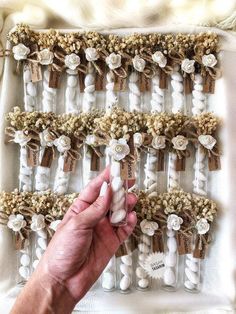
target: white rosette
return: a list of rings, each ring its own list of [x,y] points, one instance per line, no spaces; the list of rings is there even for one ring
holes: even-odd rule
[[[163,276],[163,284],[162,286],[164,290],[170,291],[174,291],[177,289],[178,279],[178,253],[177,248],[176,231],[180,230],[183,219],[177,215],[175,214],[170,214],[167,220],[166,239],[165,262],[165,268]]]

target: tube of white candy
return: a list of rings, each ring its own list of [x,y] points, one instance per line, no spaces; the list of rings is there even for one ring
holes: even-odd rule
[[[112,225],[117,226],[126,224],[127,211],[126,196],[127,191],[128,187],[128,180],[123,180],[121,176],[121,162],[117,161],[112,158],[111,163],[110,173],[111,179],[110,179],[112,191],[113,192],[112,201],[110,209],[110,221]]]
[[[117,257],[113,256],[107,265],[103,272],[101,276],[101,283],[103,290],[107,292],[114,291],[116,288],[116,258]]]
[[[171,291],[176,291],[177,287],[178,279],[178,257],[177,246],[176,235],[175,231],[171,228],[167,228],[166,237],[165,258],[165,268],[163,278],[163,283],[162,287],[164,290]]]
[[[23,73],[24,93],[24,104],[25,110],[30,112],[38,110],[38,88],[39,90],[38,82],[32,82],[32,79],[30,69],[28,63],[24,64]]]
[[[132,257],[131,242],[131,238],[128,238],[123,245],[126,249],[126,254],[121,256],[120,258],[117,258],[118,267],[117,268],[119,280],[119,291],[122,293],[127,293],[131,292],[132,282],[132,275],[133,269],[132,264]]]
[[[202,148],[200,144],[196,144],[195,161],[194,168],[194,172],[193,191],[197,194],[203,196],[207,196],[207,174],[208,170],[207,165],[207,157],[205,152]],[[196,293],[200,291],[201,282],[201,270],[203,267],[202,259],[193,257],[193,254],[187,254],[185,258],[184,284],[185,290],[189,292],[194,292]]]
[[[31,229],[34,231],[34,243],[35,241],[34,250],[34,259],[32,262],[32,272],[35,270],[41,258],[47,247],[48,242],[48,238],[44,216],[42,214],[36,215],[38,214],[34,214],[32,217]]]
[[[23,248],[17,251],[17,269],[18,271],[16,280],[17,286],[24,286],[30,276],[30,267],[31,257],[30,248],[30,244],[28,239],[27,238],[24,242]]]
[[[143,234],[139,237],[138,248],[138,257],[137,264],[135,272],[136,276],[136,289],[141,290],[139,291],[144,291],[148,290],[151,286],[151,278],[149,278],[144,268],[144,264],[143,264],[148,254],[150,254],[152,250],[151,247],[152,238],[151,237],[147,235],[142,233]]]

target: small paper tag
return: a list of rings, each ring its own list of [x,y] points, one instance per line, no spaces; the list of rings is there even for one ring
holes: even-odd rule
[[[155,252],[157,253],[152,253],[148,255],[144,262],[144,269],[149,276],[150,277],[156,279],[161,279],[163,276],[165,268],[164,258],[164,254],[159,252]]]
[[[126,160],[120,163],[121,178],[124,180],[135,180],[135,163],[130,161],[126,161]]]
[[[209,171],[213,171],[222,169],[221,168],[221,166],[220,157],[218,156],[216,156],[212,154],[208,156],[208,165]]]
[[[189,75],[188,75],[184,77],[184,93],[187,95],[191,93],[192,91],[193,86],[192,81]]]
[[[175,167],[176,171],[185,171],[185,166],[186,162],[185,164],[186,159],[185,157],[179,158],[177,155],[177,158],[175,162]]]
[[[179,255],[190,254],[192,252],[191,243],[191,237],[188,237],[179,232],[178,231],[177,235],[178,251]]]
[[[91,149],[91,158],[90,171],[99,171],[100,169],[100,159],[98,155],[97,155],[93,149]],[[99,149],[98,147],[97,150]]]
[[[135,249],[134,242],[132,238],[133,237],[131,237],[129,242],[126,241],[120,245],[120,246],[115,254],[116,257],[119,257],[127,255],[132,253]]]
[[[76,163],[76,159],[72,158],[71,155],[67,154],[66,154],[64,158],[64,162],[63,169],[64,172],[73,172],[75,171]]]
[[[139,78],[139,84],[140,92],[147,92],[151,90],[151,79],[146,77],[144,73],[140,73]]]
[[[97,66],[101,69],[102,73],[102,75],[100,75],[96,70],[95,86],[95,90],[98,91],[103,91],[104,89],[104,80],[106,79],[104,79],[106,71],[106,64],[101,60],[97,60],[96,62]]]
[[[85,81],[84,83],[85,78],[85,74],[81,72],[79,72],[78,76],[79,80],[80,92],[83,93],[85,88]]]
[[[193,253],[193,257],[195,258],[204,259],[206,254],[206,246],[204,242],[205,241],[201,241],[200,237],[202,236],[198,235],[197,235],[195,243],[195,247]],[[201,242],[201,248],[200,250],[199,246],[200,240]]]
[[[157,157],[158,161],[157,159],[156,171],[161,172],[159,171],[164,171],[165,154],[166,153],[162,150],[158,150],[157,153]]]
[[[53,70],[52,71],[52,67],[50,70],[49,81],[49,87],[52,88],[59,88],[60,82],[61,73],[57,71]]]
[[[153,252],[162,252],[160,253],[164,252],[164,243],[163,234],[161,233],[162,234],[158,233],[155,233],[153,237],[152,238],[153,248]]]
[[[19,233],[17,232],[15,233],[14,242],[14,246],[16,250],[20,250],[24,248],[24,245],[25,239],[21,237]]]
[[[29,62],[29,67],[31,74],[31,78],[32,82],[37,82],[42,80],[42,75],[41,66],[38,62],[34,62],[33,61]]]
[[[121,77],[116,74],[115,73],[114,89],[114,91],[125,91],[126,89],[127,83],[126,85],[127,79],[128,78],[125,78]],[[128,66],[127,62],[123,62],[125,63],[122,65],[125,71],[128,73]]]
[[[207,72],[205,76],[204,75],[203,88],[203,92],[206,93],[214,94],[215,90],[215,80],[210,76],[208,72]]]
[[[162,70],[160,70],[159,73],[159,88],[162,89],[167,89],[168,85],[167,84],[167,74]]]
[[[29,167],[33,167],[38,165],[39,161],[39,151],[33,150],[27,146],[27,164]]]
[[[43,153],[41,161],[40,166],[48,168],[50,168],[53,160],[53,148],[51,147],[45,147]]]

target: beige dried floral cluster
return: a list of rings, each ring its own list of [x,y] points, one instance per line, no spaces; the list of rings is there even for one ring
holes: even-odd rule
[[[130,133],[143,132],[145,129],[145,123],[146,123],[144,114],[140,112],[129,112],[124,110],[119,107],[114,107],[110,112],[106,112],[103,116],[95,119],[95,127],[94,134],[99,136],[100,135],[106,136],[107,134],[111,138],[119,139],[120,138],[124,138],[129,139]]]
[[[204,218],[208,220],[209,222],[213,222],[214,219],[217,214],[217,207],[216,203],[211,200],[201,196],[195,195],[193,199],[193,207],[194,207],[196,212],[196,216],[197,220]]]
[[[180,113],[174,114],[161,113],[159,114],[152,114],[140,112],[129,112],[117,106],[105,113],[99,110],[93,109],[89,112],[76,114],[65,114],[57,115],[51,112],[47,113],[43,112],[23,112],[19,107],[15,107],[12,112],[7,114],[6,119],[12,127],[16,130],[41,132],[48,128],[60,135],[75,136],[81,136],[84,138],[88,135],[94,134],[98,137],[98,144],[104,145],[104,140],[124,138],[129,139],[130,134],[139,133],[149,134],[153,137],[161,135],[166,135],[169,140],[178,135],[183,135],[191,140],[192,138],[192,133],[199,135],[211,134],[215,132],[220,122],[218,118],[211,113],[203,113],[198,116],[188,117]],[[101,144],[99,141],[101,138]]]
[[[208,220],[208,222],[213,222],[213,221],[217,214],[218,210],[217,206],[215,202],[205,197],[183,191],[182,189],[174,189],[168,192],[163,193],[158,196],[154,197],[149,197],[145,191],[138,191],[138,202],[135,207],[139,219],[144,219],[153,220],[160,224],[159,218],[161,221],[162,219],[166,220],[169,214],[175,214],[181,216],[184,220],[183,224],[192,224],[194,227],[197,220],[204,218]]]
[[[58,219],[62,219],[64,215],[74,200],[78,197],[78,193],[74,193],[65,195],[56,194],[49,190],[43,193],[33,192],[19,192],[17,189],[12,192],[0,192],[0,211],[7,215],[16,214],[20,213],[24,215],[29,219],[34,213],[38,214],[49,215],[53,218]],[[29,210],[27,215],[26,216],[27,210]]]
[[[157,51],[161,51],[165,55],[170,57],[170,63],[174,63],[179,56],[186,58],[192,58],[198,61],[201,56],[205,54],[216,54],[219,50],[219,39],[217,34],[211,32],[194,34],[161,34],[157,33],[141,34],[131,34],[120,36],[114,34],[106,35],[94,31],[84,32],[61,32],[57,30],[51,29],[47,31],[35,31],[25,24],[19,24],[14,30],[8,34],[8,40],[14,45],[22,43],[28,46],[33,44],[37,44],[40,50],[47,48],[51,49],[61,48],[66,54],[73,53],[80,53],[88,47],[96,48],[100,52],[104,52],[105,54],[115,52],[127,57],[133,57],[138,54],[141,54],[144,49],[148,54],[152,54]]]
[[[220,124],[220,119],[210,112],[206,112],[199,115],[195,116],[192,117],[191,122],[192,125],[198,135],[211,135],[215,132],[217,128]]]

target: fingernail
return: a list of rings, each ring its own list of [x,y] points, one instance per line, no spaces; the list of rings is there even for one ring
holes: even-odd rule
[[[107,190],[108,185],[106,181],[104,181],[101,187],[100,191],[99,196],[104,196]]]

